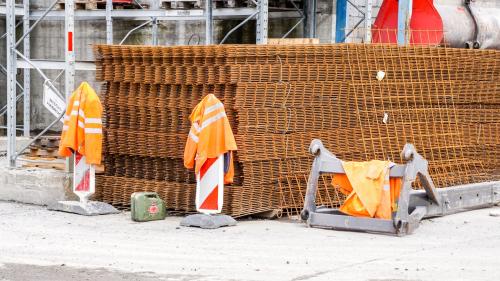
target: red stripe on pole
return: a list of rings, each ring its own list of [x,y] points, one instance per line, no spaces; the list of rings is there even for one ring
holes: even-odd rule
[[[218,184],[206,198],[205,201],[201,204],[200,209],[211,210],[218,210]]]
[[[80,183],[79,182],[77,186],[75,189],[75,191],[87,191],[87,193],[90,189],[90,172],[88,169],[85,173],[85,174]]]
[[[218,158],[207,158],[206,160],[200,169],[200,179],[204,177],[205,174],[212,165],[212,164],[216,162]]]
[[[81,160],[83,156],[81,154],[77,153],[75,153],[75,166],[78,165]]]
[[[73,50],[73,32],[68,32],[68,51],[72,52]]]

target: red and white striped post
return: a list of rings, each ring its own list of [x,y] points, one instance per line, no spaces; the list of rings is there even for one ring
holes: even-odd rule
[[[95,170],[94,166],[86,163],[86,157],[78,153],[74,153],[74,158],[73,181],[73,191],[79,198],[81,203],[85,204],[90,196],[95,193]]]
[[[196,174],[197,185],[196,188],[196,199],[195,199],[197,211],[204,214],[214,214],[221,213],[223,204],[224,172],[224,156],[221,155],[216,158],[208,158],[202,166],[199,173]]]

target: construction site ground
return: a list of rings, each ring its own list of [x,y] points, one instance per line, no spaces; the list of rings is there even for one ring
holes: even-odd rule
[[[114,281],[119,280],[374,280],[500,280],[500,217],[492,216],[500,211],[499,207],[472,211],[423,221],[415,234],[401,237],[306,228],[304,224],[290,220],[241,220],[237,226],[212,230],[179,227],[180,217],[169,217],[163,221],[140,223],[131,221],[129,212],[109,216],[88,217],[49,211],[44,207],[0,201],[0,280],[49,280],[53,281],[76,280]]]

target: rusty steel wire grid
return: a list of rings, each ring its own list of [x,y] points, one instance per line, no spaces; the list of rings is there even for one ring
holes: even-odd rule
[[[223,102],[238,145],[236,156],[235,183],[225,188],[224,213],[237,217],[273,210],[281,210],[287,215],[295,215],[302,207],[308,172],[313,159],[307,150],[312,139],[320,138],[328,149],[344,160],[388,159],[400,163],[399,154],[405,143],[411,142],[429,162],[431,175],[438,188],[498,178],[500,135],[500,52],[489,50],[470,50],[423,46],[401,47],[388,45],[336,44],[332,45],[244,45],[164,47],[99,45],[95,47],[98,80],[104,81],[105,135],[104,152],[105,174],[98,177],[97,198],[123,208],[129,207],[131,193],[135,191],[157,191],[171,211],[181,213],[194,212],[195,175],[183,167],[183,150],[190,126],[188,118],[194,106],[207,94],[213,93]],[[326,174],[319,192],[320,204],[335,207],[345,198],[332,187]],[[383,73],[383,79],[377,79],[377,73]]]

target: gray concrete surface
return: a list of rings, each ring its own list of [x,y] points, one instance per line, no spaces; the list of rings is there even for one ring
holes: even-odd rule
[[[64,171],[51,169],[33,168],[20,168],[13,169],[9,168],[5,158],[0,157],[0,200],[13,201],[32,204],[43,205],[49,205],[61,200],[71,200],[75,199],[69,188],[70,177]]]
[[[105,280],[158,280],[407,280],[500,280],[500,218],[488,215],[495,209],[483,209],[424,221],[413,236],[400,237],[305,228],[303,224],[291,221],[247,220],[241,221],[235,227],[212,230],[179,227],[180,217],[169,217],[165,220],[145,223],[135,223],[130,220],[130,213],[93,217],[86,217],[57,212],[51,212],[42,207],[4,202],[0,203],[0,280]]]

